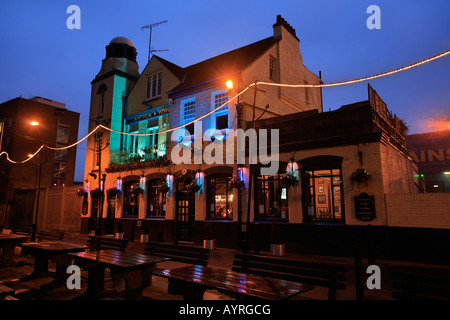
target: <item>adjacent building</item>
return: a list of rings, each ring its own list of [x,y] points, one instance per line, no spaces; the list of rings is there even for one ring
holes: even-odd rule
[[[450,131],[442,131],[408,135],[406,140],[409,153],[417,167],[416,177],[419,184],[424,192],[450,192]]]
[[[1,220],[0,225],[13,226],[24,226],[28,227],[32,225],[38,188],[50,189],[74,185],[76,148],[55,151],[47,148],[43,149],[28,161],[21,163],[35,153],[43,145],[51,147],[61,147],[68,146],[76,142],[78,138],[79,113],[68,110],[65,104],[40,97],[35,97],[30,99],[18,98],[0,104],[1,134],[1,152],[6,152],[11,160],[19,163],[8,162],[5,154],[0,157],[0,178],[2,182],[0,186],[0,213]]]

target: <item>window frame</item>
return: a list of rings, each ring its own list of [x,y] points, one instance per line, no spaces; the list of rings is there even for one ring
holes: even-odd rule
[[[283,185],[282,180],[282,174],[277,173],[274,175],[255,175],[253,178],[255,183],[254,194],[255,198],[254,205],[254,217],[255,221],[262,221],[273,220],[288,221],[289,217],[289,188]],[[267,204],[266,197],[262,197],[262,194],[267,190],[271,191],[270,185],[267,189],[266,187],[266,183],[275,183],[276,180],[278,183],[278,188],[275,195],[274,199],[276,199],[277,205],[277,209],[275,212],[271,210],[270,204]],[[286,199],[281,199],[283,191],[281,190],[285,189]],[[264,207],[263,213],[260,213],[260,206],[263,205]],[[286,206],[281,205],[282,201],[280,200],[285,200]],[[285,209],[284,218],[282,208],[284,207]],[[265,187],[260,189],[261,184]],[[263,200],[263,204],[261,204],[261,200]],[[276,176],[276,179],[272,178]],[[266,206],[269,205],[269,208]],[[271,212],[274,212],[272,215]]]
[[[181,125],[185,125],[185,124],[190,122],[196,119],[196,98],[195,97],[181,101]],[[189,117],[186,121],[186,105],[193,102],[194,103],[193,106],[193,116]],[[189,126],[184,126],[184,129],[189,131],[189,135],[187,136],[193,136],[194,134],[194,130],[191,132],[187,129],[188,127]],[[194,129],[194,126],[191,128]]]
[[[162,71],[157,71],[159,72],[154,72],[148,75],[146,79],[146,97],[145,101],[147,101],[160,98],[161,97],[162,87]]]
[[[166,214],[167,197],[167,193],[162,193],[160,189],[157,191],[162,194],[161,214],[155,214],[157,207],[154,203],[158,201],[159,197],[154,195],[151,190],[159,189],[161,188],[161,185],[166,181],[163,179],[155,179],[147,181],[147,191],[146,189],[147,197],[146,214],[146,218],[165,218]],[[150,210],[151,206],[153,206],[153,210]]]
[[[229,105],[227,104],[228,105],[224,106],[215,112],[213,113],[212,122],[212,128],[219,131],[223,131],[229,129]],[[211,101],[212,109],[213,110],[223,103],[223,102],[228,101],[228,90],[224,89],[225,90],[221,90],[213,92],[212,93]],[[227,115],[227,124],[226,128],[217,128],[217,118]],[[217,96],[223,95],[226,94],[226,100],[222,102],[217,103],[216,100],[217,100]]]
[[[218,220],[233,221],[233,210],[234,196],[233,200],[229,201],[229,195],[233,196],[233,189],[231,186],[232,174],[220,173],[212,174],[205,177],[206,181],[207,198],[206,201],[207,208],[206,213],[206,220]],[[217,215],[216,207],[217,207],[216,193],[217,187],[217,178],[226,178],[227,182],[225,195],[226,199],[225,209],[226,211],[231,210],[231,214],[221,217]],[[211,205],[215,206],[214,207],[214,211],[211,210]],[[212,180],[214,180],[214,187],[212,187]]]

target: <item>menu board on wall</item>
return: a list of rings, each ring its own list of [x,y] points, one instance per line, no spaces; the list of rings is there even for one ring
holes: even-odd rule
[[[373,195],[369,195],[366,193],[362,193],[360,194],[354,198],[355,202],[355,214],[356,218],[361,219],[359,220],[369,221],[375,218],[376,217],[375,212],[374,196]]]

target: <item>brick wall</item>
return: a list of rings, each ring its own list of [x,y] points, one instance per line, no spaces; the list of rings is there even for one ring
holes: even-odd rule
[[[388,226],[405,227],[437,228],[444,229],[450,229],[450,193],[422,193],[418,194],[388,194],[385,196],[388,221]]]

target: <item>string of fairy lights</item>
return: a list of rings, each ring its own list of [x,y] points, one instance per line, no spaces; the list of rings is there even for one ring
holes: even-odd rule
[[[39,147],[35,153],[30,155],[27,159],[20,161],[15,161],[11,159],[6,151],[0,152],[0,158],[4,153],[6,156],[6,160],[14,164],[22,164],[29,161],[39,154],[40,151],[45,148],[50,150],[59,151],[66,150],[76,146],[87,139],[99,129],[103,129],[123,135],[140,136],[151,136],[151,135],[168,133],[180,129],[203,119],[209,116],[240,96],[253,87],[262,85],[271,86],[297,88],[322,88],[336,86],[347,85],[370,80],[381,77],[392,75],[399,72],[405,71],[424,64],[444,57],[450,54],[450,50],[446,51],[431,57],[409,65],[389,71],[370,76],[345,81],[329,83],[313,84],[287,84],[257,81],[249,85],[230,99],[207,113],[189,122],[176,127],[157,132],[145,133],[130,133],[118,131],[100,124],[80,140],[70,145],[62,147],[52,147],[44,144]]]

